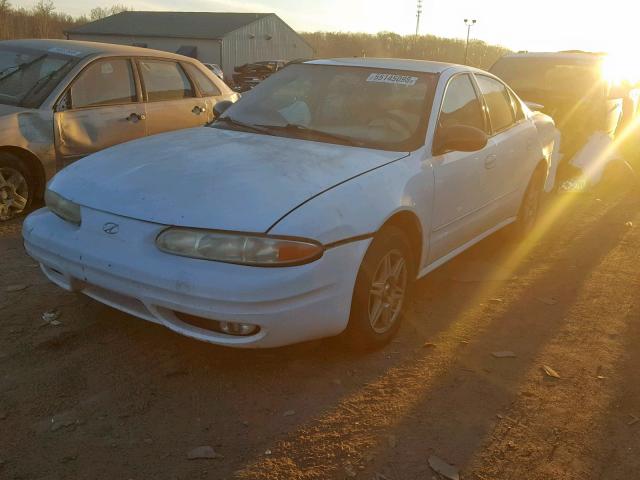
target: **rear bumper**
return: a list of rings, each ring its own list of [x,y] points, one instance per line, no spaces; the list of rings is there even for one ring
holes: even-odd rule
[[[140,318],[160,324],[180,334],[211,343],[239,347],[274,347],[338,334],[347,326],[356,274],[370,240],[356,242],[327,250],[321,259],[303,266],[284,268],[255,268],[179,257],[161,252],[154,245],[155,236],[165,226],[119,217],[89,209],[83,209],[83,225],[79,228],[63,221],[45,208],[30,215],[24,222],[23,235],[26,252],[40,263],[43,271],[50,280],[66,290],[81,292],[101,302]],[[214,320],[254,324],[261,328],[256,334],[245,337],[232,336],[191,325],[180,320],[175,311]],[[117,222],[120,227],[119,235],[106,235],[100,228],[105,222]]]

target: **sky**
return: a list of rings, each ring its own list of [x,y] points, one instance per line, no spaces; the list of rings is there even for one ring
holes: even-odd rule
[[[419,33],[462,38],[467,34],[463,18],[477,19],[477,23],[472,29],[472,37],[518,50],[540,51],[547,50],[580,49],[638,56],[635,52],[637,41],[629,39],[640,26],[640,2],[636,0],[538,0],[534,2],[495,0],[423,0],[423,12]],[[139,10],[225,11],[248,12],[274,12],[298,31],[344,31],[376,33],[380,31],[390,31],[402,34],[414,33],[416,25],[416,0],[185,0],[178,2],[173,0],[85,0],[53,0],[58,11],[74,15],[87,14],[95,6],[106,7],[113,3],[120,3]],[[32,7],[37,0],[11,0],[14,6]]]

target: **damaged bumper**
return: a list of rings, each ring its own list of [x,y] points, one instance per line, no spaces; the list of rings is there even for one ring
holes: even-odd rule
[[[241,347],[274,347],[339,334],[347,325],[358,266],[368,246],[367,240],[328,249],[321,259],[307,265],[284,268],[256,268],[179,257],[160,252],[154,245],[156,234],[166,226],[121,217],[90,209],[83,209],[83,223],[80,228],[62,220],[46,209],[41,209],[28,217],[22,226],[26,252],[39,262],[45,275],[53,282],[66,290],[80,292],[110,306],[135,316],[164,326],[177,333],[214,344]],[[208,320],[249,324],[259,326],[258,332],[248,336],[235,336],[205,328]],[[101,229],[107,222],[119,225],[118,235],[111,235]],[[197,326],[183,319],[192,316],[200,318]]]

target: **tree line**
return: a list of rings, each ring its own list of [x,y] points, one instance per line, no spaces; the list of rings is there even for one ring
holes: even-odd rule
[[[326,32],[301,33],[314,50],[317,57],[347,57],[356,56],[389,57],[430,60],[459,63],[463,63],[465,58],[465,41],[428,35],[414,36],[416,35],[403,36],[390,32],[381,32],[377,34]],[[108,7],[97,7],[91,10],[90,14],[76,17],[56,11],[55,4],[50,0],[39,0],[37,4],[31,8],[15,7],[7,0],[0,0],[0,40],[26,38],[63,38],[65,30],[130,9],[123,5],[115,5]],[[468,53],[468,64],[486,69],[509,50],[499,46],[491,45],[477,39],[470,42]]]
[[[392,32],[381,32],[377,34],[353,33],[338,33],[316,32],[302,34],[306,41],[313,47],[318,57],[339,57],[364,56],[414,59],[458,63],[464,63],[465,57],[466,40],[444,38],[431,35],[410,36],[402,36]],[[469,43],[467,64],[480,68],[487,69],[499,58],[510,51],[504,47],[488,44],[479,40],[473,40]]]
[[[39,0],[33,8],[15,7],[7,0],[0,0],[0,40],[27,38],[64,38],[64,31],[72,28],[129,9],[124,5],[114,5],[110,7],[97,7],[91,10],[89,15],[84,15],[76,17],[63,13],[57,12],[55,5],[51,0]]]

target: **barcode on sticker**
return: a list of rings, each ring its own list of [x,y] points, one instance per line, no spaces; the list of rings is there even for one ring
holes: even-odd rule
[[[404,85],[408,86],[412,86],[416,84],[418,77],[409,76],[393,74],[379,73],[373,73],[367,78],[367,82],[383,83]]]

